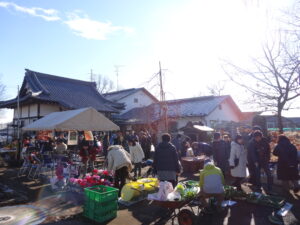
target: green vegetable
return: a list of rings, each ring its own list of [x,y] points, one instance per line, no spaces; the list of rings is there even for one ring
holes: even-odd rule
[[[182,184],[180,183],[176,186],[175,191],[179,192],[181,196],[184,196],[185,188],[186,187]]]

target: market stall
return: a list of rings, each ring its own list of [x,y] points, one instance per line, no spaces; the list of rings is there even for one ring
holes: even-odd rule
[[[85,108],[60,112],[55,112],[48,115],[22,128],[25,131],[39,131],[43,130],[64,131],[69,131],[73,130],[82,131],[115,131],[121,129],[117,125],[100,113],[93,108],[89,107],[90,108]]]
[[[52,113],[28,125],[23,128],[24,131],[42,131],[43,136],[47,137],[50,135],[46,132],[57,131],[69,131],[69,140],[74,141],[75,145],[77,144],[76,131],[84,131],[86,137],[86,132],[90,138],[85,140],[92,140],[94,139],[92,131],[112,131],[119,130],[119,127],[103,115],[93,108],[83,108],[81,109]],[[57,183],[62,180],[65,181],[72,177],[78,177],[81,169],[82,163],[77,152],[67,151],[63,150],[62,153],[65,155],[59,154],[53,155],[51,152],[50,156],[41,152],[26,152],[23,165],[19,171],[31,171],[28,176],[29,178],[32,171],[32,179],[39,177],[41,170],[50,168],[53,174],[54,168],[56,176],[50,179],[53,189],[55,189]],[[32,162],[32,155],[39,155],[40,161],[35,160],[34,164]],[[59,186],[66,187],[65,182]],[[32,168],[34,166],[34,171]]]
[[[204,125],[203,123],[199,122],[188,122],[185,126],[179,129],[179,131],[183,132],[186,136],[190,137],[193,142],[196,141],[207,141],[210,139],[210,135],[214,130],[214,129]]]

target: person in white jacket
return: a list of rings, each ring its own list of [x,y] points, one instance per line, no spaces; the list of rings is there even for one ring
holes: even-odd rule
[[[131,159],[130,155],[122,146],[118,145],[113,145],[108,148],[107,162],[108,164],[108,171],[114,171],[115,173],[115,187],[119,188],[120,192],[126,182],[126,178],[129,178],[129,173],[132,169]]]
[[[134,167],[133,171],[134,173],[134,178],[139,177],[141,176],[142,162],[145,157],[144,152],[142,148],[139,143],[134,140],[129,140],[129,147],[131,158],[132,163],[133,161]]]
[[[235,178],[233,185],[237,187],[238,190],[242,190],[241,185],[242,181],[247,177],[247,151],[245,147],[243,142],[243,138],[241,135],[237,135],[235,139],[231,144],[231,150],[230,154],[229,163],[231,171],[231,175]]]

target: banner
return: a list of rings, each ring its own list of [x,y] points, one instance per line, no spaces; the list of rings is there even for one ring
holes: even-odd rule
[[[93,141],[94,139],[92,131],[84,131],[84,136],[86,141]]]
[[[77,131],[69,131],[68,134],[68,145],[77,145],[78,143],[78,135]]]

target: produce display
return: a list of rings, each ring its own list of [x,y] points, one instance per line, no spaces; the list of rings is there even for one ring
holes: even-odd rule
[[[153,200],[169,202],[182,202],[194,199],[199,194],[200,190],[199,183],[195,181],[188,181],[184,182],[180,182],[173,190],[172,184],[168,182],[160,182],[159,186],[159,190],[157,193],[151,194],[148,195],[148,200]]]
[[[244,200],[250,203],[252,203],[266,206],[271,207],[277,209],[279,209],[284,206],[285,202],[285,199],[281,197],[277,196],[263,195],[265,194],[253,192],[249,193],[245,193],[241,191],[237,191],[235,187],[229,186],[225,186],[225,199]]]
[[[158,188],[158,185],[159,183],[157,178],[142,178],[144,179],[139,179],[139,180],[127,183],[122,189],[121,192],[121,199],[126,202],[138,200],[139,198],[143,198],[150,193],[151,193],[155,192]]]
[[[189,200],[195,198],[198,194],[200,191],[199,183],[196,181],[188,181],[180,183],[179,183],[174,190],[179,192],[181,196],[181,199],[185,200]]]
[[[71,190],[77,191],[81,191],[82,192],[84,188],[89,187],[95,186],[96,185],[113,186],[113,178],[112,174],[105,170],[99,170],[95,169],[90,173],[86,174],[85,178],[81,179],[75,178],[70,178],[70,186]]]

